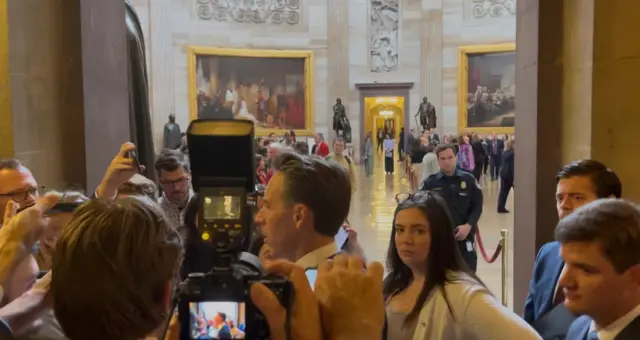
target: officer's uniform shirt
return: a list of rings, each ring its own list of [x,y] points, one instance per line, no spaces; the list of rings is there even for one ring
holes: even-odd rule
[[[439,193],[447,203],[455,227],[461,225],[468,224],[472,226],[471,230],[467,238],[468,241],[473,241],[477,224],[482,213],[483,197],[482,191],[474,176],[467,172],[456,169],[452,176],[447,176],[441,171],[428,177],[422,184],[421,190],[429,190],[435,193]]]

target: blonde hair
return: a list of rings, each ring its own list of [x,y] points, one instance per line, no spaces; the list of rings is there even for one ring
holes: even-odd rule
[[[128,182],[121,184],[118,190],[118,195],[137,196],[144,196],[148,197],[153,200],[157,200],[157,195],[158,191],[155,183],[149,179],[139,174],[135,174]]]

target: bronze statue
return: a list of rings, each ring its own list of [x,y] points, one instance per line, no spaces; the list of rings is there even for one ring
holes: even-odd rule
[[[420,120],[419,125],[422,126],[422,130],[432,129],[436,127],[436,114],[435,107],[428,101],[427,97],[424,97],[414,118],[419,116]]]
[[[333,117],[333,129],[336,133],[337,137],[343,138],[346,143],[351,143],[351,128],[350,123],[346,115],[346,111],[344,106],[340,98],[336,98],[336,103],[333,107],[334,116]]]
[[[150,115],[149,91],[145,53],[144,38],[140,22],[135,10],[129,0],[125,0],[125,19],[127,30],[127,40],[129,100],[129,114],[131,141],[136,145],[138,157],[141,164],[145,166],[146,170],[144,175],[150,179],[155,181],[155,172],[154,168],[155,152],[153,144],[153,138]]]
[[[181,145],[181,132],[180,127],[175,121],[175,115],[170,113],[169,118],[169,122],[165,124],[164,129],[164,136],[163,140],[164,144],[164,148],[173,149],[173,150],[178,149]]]

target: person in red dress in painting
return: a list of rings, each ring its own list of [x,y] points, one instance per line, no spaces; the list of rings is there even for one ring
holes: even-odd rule
[[[265,162],[263,156],[261,155],[257,155],[255,156],[256,168],[256,184],[259,184],[266,185],[268,181]]]

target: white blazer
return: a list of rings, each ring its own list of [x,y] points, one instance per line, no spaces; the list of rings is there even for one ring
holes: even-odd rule
[[[466,274],[458,274],[459,280],[444,285],[449,304],[447,305],[442,289],[435,289],[425,303],[420,313],[414,334],[413,340],[438,340],[442,339],[451,340],[537,340],[542,339],[533,328],[517,315],[506,308],[491,295],[490,291]]]

